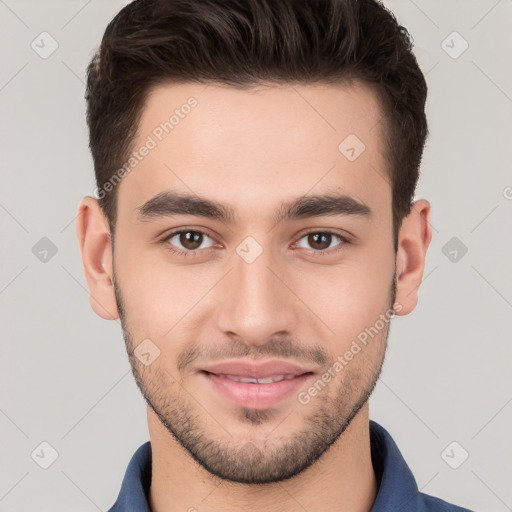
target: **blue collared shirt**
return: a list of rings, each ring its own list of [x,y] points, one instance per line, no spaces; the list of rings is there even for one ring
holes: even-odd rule
[[[370,420],[370,435],[372,463],[375,472],[379,487],[371,512],[472,512],[467,509],[454,505],[435,497],[419,492],[416,482],[412,473],[391,436],[385,429],[374,421]],[[151,479],[151,464],[152,458],[150,440],[137,449],[130,461],[125,474],[117,501],[108,512],[151,512],[147,498],[149,494]]]

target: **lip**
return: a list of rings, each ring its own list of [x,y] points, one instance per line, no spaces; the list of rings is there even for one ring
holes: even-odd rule
[[[204,367],[202,370],[210,373],[217,374],[230,375],[242,377],[264,378],[279,375],[293,375],[297,376],[314,371],[311,368],[303,367],[293,363],[284,361],[276,360],[253,361],[245,360],[232,360],[222,362]]]
[[[276,405],[292,395],[297,393],[300,387],[304,386],[305,382],[315,375],[311,370],[291,363],[280,361],[266,361],[259,363],[237,360],[239,361],[224,362],[209,366],[199,372],[199,374],[215,392],[237,407],[242,407],[254,409],[266,409]],[[227,378],[226,375],[242,377],[251,377],[261,379],[279,375],[288,376],[288,378],[277,382],[267,383],[240,382]]]
[[[291,395],[297,393],[299,388],[315,374],[309,373],[296,376],[290,379],[266,384],[238,382],[212,373],[201,371],[200,374],[215,391],[230,402],[237,407],[242,407],[254,409],[266,409],[276,405]]]

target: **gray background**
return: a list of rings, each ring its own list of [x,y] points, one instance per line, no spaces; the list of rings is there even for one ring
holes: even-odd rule
[[[0,205],[1,237],[0,311],[2,316],[0,375],[0,511],[105,511],[116,499],[126,466],[135,449],[148,439],[144,402],[131,376],[119,323],[102,320],[91,311],[73,223],[80,198],[95,190],[85,122],[84,70],[109,20],[126,2],[110,0],[22,1],[0,1],[2,64],[0,68],[0,136],[2,153]],[[428,113],[431,131],[417,196],[431,200],[433,234],[418,306],[411,315],[394,319],[384,371],[371,401],[371,417],[386,427],[394,437],[423,491],[478,511],[512,511],[512,445],[509,439],[512,423],[511,328],[512,290],[512,193],[511,156],[512,69],[511,0],[447,1],[393,0],[385,3],[413,35],[419,60],[429,83]],[[39,52],[51,50],[52,41],[40,32],[47,31],[59,46],[47,59],[31,48],[33,40]],[[51,462],[51,450],[40,443],[48,442],[59,455],[47,470],[39,466]],[[58,252],[41,252],[48,244],[48,238]],[[459,56],[465,42],[452,32],[457,31],[470,46]]]

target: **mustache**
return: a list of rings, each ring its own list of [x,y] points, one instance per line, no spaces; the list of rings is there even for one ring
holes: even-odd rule
[[[272,357],[286,359],[291,359],[304,362],[314,363],[315,365],[324,366],[329,360],[328,353],[321,347],[308,347],[298,344],[288,338],[284,339],[277,338],[259,346],[249,345],[232,339],[224,345],[220,346],[206,345],[202,346],[195,344],[184,350],[179,356],[177,362],[177,367],[179,371],[185,370],[199,359],[205,362],[212,363],[218,360],[242,358],[259,359]]]

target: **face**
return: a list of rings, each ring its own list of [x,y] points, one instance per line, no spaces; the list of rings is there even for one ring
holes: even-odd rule
[[[220,478],[247,483],[263,483],[287,479],[309,467],[336,441],[369,397],[381,370],[394,300],[395,254],[393,250],[391,192],[380,123],[381,111],[374,92],[362,85],[269,86],[243,90],[212,85],[185,84],[159,86],[147,97],[134,148],[150,148],[119,184],[113,263],[116,298],[134,376],[146,400],[162,424],[199,464]],[[175,111],[172,128],[164,124]],[[252,382],[239,382],[242,375]]]

